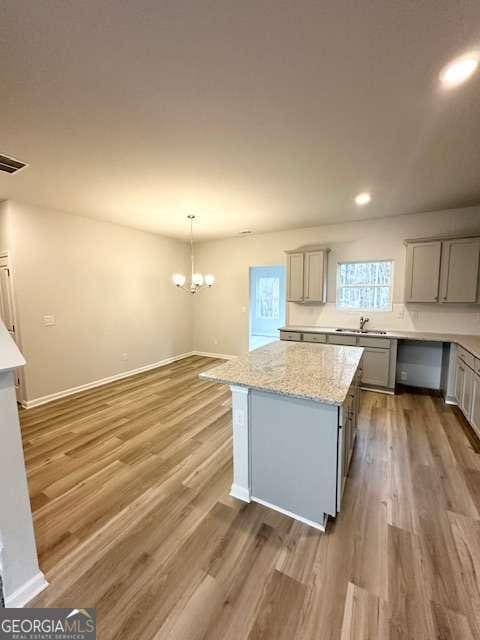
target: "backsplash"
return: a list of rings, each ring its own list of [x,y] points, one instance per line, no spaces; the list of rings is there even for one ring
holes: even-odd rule
[[[366,329],[392,329],[410,331],[420,331],[443,332],[462,334],[480,334],[480,305],[455,305],[411,304],[395,303],[391,312],[349,312],[338,310],[334,302],[321,305],[304,305],[293,303],[287,303],[287,325],[297,325],[331,327],[346,327],[357,328],[361,315],[370,317],[370,322],[366,325]]]

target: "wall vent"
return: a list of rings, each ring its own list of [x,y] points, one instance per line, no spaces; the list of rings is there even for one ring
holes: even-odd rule
[[[0,155],[0,171],[2,171],[11,174],[15,173],[20,170],[27,166],[27,164],[14,159],[4,155]]]

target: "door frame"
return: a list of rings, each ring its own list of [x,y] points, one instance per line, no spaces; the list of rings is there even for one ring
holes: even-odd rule
[[[7,267],[9,271],[12,311],[14,326],[15,341],[20,351],[22,351],[21,336],[16,305],[15,286],[15,279],[12,264],[11,253],[7,250],[0,250],[0,259],[5,259],[7,263]],[[18,368],[15,370],[17,395],[17,401],[19,404],[23,404],[25,397],[25,385],[23,368]]]

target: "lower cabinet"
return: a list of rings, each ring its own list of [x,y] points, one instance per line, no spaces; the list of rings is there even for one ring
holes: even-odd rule
[[[464,355],[464,351],[459,349],[456,360],[455,381],[455,394],[457,403],[465,417],[470,423],[480,437],[480,374],[465,361]],[[471,354],[467,354],[471,359],[471,364],[475,365],[475,360]]]
[[[340,409],[338,439],[337,499],[337,512],[340,511],[343,493],[353,452],[357,432],[359,399],[359,388],[360,374],[355,379],[350,388],[347,398]]]
[[[472,426],[480,437],[480,374],[475,373],[473,377],[472,392],[472,402],[471,407],[470,422]]]
[[[383,387],[389,387],[390,361],[390,350],[377,348],[365,347],[363,362],[363,369],[362,382],[363,384]]]

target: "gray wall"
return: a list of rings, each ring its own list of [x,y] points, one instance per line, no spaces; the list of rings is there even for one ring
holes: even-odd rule
[[[442,363],[443,347],[442,343],[426,342],[413,342],[400,340],[398,343],[397,358],[397,374],[396,379],[398,383],[402,383],[411,386],[422,387],[432,389],[440,389],[441,385]],[[402,379],[402,372],[406,373],[406,379]]]

